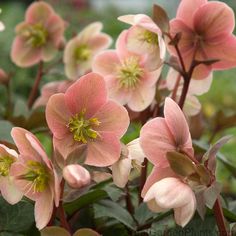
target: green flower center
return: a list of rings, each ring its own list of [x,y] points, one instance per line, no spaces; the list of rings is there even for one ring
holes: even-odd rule
[[[153,45],[157,45],[159,44],[158,40],[158,36],[157,34],[147,30],[146,29],[142,35],[142,40],[148,43],[149,44]]]
[[[96,118],[94,118],[86,119],[85,115],[86,111],[85,108],[83,111],[70,118],[68,125],[68,127],[70,131],[73,135],[74,140],[85,144],[89,140],[95,140],[98,136],[99,135],[98,132],[93,129],[94,126],[99,126],[100,123],[98,119]]]
[[[10,156],[0,156],[0,175],[3,176],[8,176],[11,165],[15,162],[14,158]]]
[[[139,67],[138,59],[135,57],[130,57],[126,59],[125,59],[122,64],[118,69],[118,75],[119,83],[121,88],[130,89],[135,89],[138,84],[143,74],[143,69]]]
[[[88,60],[91,56],[91,50],[88,46],[84,44],[85,45],[80,45],[80,46],[76,48],[75,53],[75,58],[78,63],[80,62],[84,62]]]
[[[50,179],[50,175],[48,170],[46,166],[43,164],[39,162],[35,161],[28,161],[27,164],[28,172],[21,176],[22,179],[29,181],[33,183],[33,186],[34,192],[43,192],[46,188],[48,185]]]
[[[35,24],[33,25],[29,25],[26,29],[21,32],[21,35],[27,39],[27,44],[28,44],[34,47],[39,47],[43,46],[46,42],[48,37],[48,33],[46,29],[41,25],[43,24]]]

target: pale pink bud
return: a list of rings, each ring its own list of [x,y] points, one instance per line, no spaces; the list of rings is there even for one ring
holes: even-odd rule
[[[67,165],[63,170],[63,176],[70,187],[75,188],[80,188],[89,184],[91,179],[90,174],[86,169],[81,166],[77,164]]]

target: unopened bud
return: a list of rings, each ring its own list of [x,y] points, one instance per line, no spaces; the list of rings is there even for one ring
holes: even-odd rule
[[[85,186],[89,184],[91,179],[90,174],[85,168],[77,164],[73,164],[71,165],[67,165],[63,170],[63,176],[70,187],[75,188],[80,188]]]
[[[2,69],[0,69],[0,84],[7,84],[9,80],[9,75]]]

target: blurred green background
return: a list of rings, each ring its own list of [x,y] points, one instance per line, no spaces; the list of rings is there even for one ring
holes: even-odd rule
[[[56,10],[69,24],[66,31],[66,39],[68,40],[90,22],[97,21],[103,22],[104,26],[104,31],[112,36],[115,41],[120,32],[129,26],[118,21],[117,17],[123,14],[138,13],[143,13],[151,15],[152,9],[152,5],[155,3],[164,7],[171,19],[173,18],[179,2],[178,0],[157,0],[153,1],[139,0],[93,0],[89,1],[83,0],[48,0]],[[0,32],[0,68],[3,68],[5,71],[13,74],[12,87],[14,94],[13,98],[15,101],[21,99],[26,100],[34,80],[37,66],[27,69],[17,68],[10,60],[9,54],[14,36],[14,29],[16,25],[24,19],[24,14],[25,10],[31,1],[8,1],[0,1],[0,8],[3,10],[0,16],[0,20],[4,22],[6,28],[4,32]],[[212,127],[220,113],[227,117],[232,116],[236,114],[236,69],[219,72],[214,72],[214,80],[210,91],[206,94],[200,97],[203,107],[203,117],[206,117],[204,125],[204,134],[203,138],[206,142],[211,135]],[[219,138],[227,134],[233,134],[234,136],[229,143],[223,147],[222,152],[231,163],[236,167],[236,129],[234,120],[231,126],[217,134],[213,140],[215,141]],[[220,180],[224,182],[225,191],[234,192],[236,195],[236,182],[231,173],[227,171],[224,166],[220,165],[218,173]],[[48,81],[66,79],[63,73],[63,68],[61,64],[57,69],[48,76],[44,77],[41,85]],[[0,118],[4,105],[5,107],[6,93],[5,89],[0,85]],[[236,10],[236,0],[225,0],[227,4]]]

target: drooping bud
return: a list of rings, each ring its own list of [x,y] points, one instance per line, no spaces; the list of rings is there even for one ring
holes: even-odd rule
[[[90,174],[86,169],[81,166],[77,164],[67,165],[63,170],[63,176],[70,187],[75,188],[80,188],[89,184],[91,180]]]

